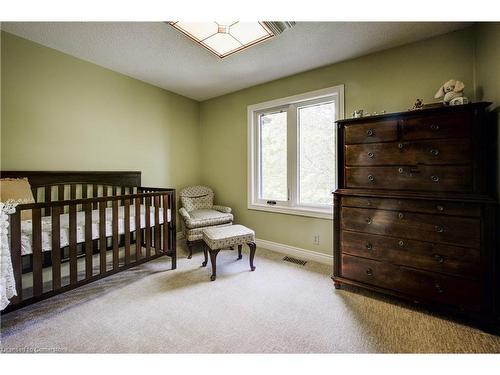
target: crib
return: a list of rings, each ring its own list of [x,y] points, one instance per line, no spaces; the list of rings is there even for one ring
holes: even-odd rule
[[[36,203],[17,205],[15,213],[10,215],[10,248],[17,293],[2,314],[81,286],[165,255],[171,257],[171,268],[176,269],[176,213],[175,189],[141,187],[141,172],[95,172],[1,171],[1,178],[28,178]],[[31,209],[31,220],[21,220],[21,212]]]

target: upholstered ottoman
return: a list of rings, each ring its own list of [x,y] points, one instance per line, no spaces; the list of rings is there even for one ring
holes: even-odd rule
[[[245,243],[250,247],[250,254],[249,260],[251,272],[256,268],[253,264],[256,248],[254,231],[242,225],[231,225],[231,226],[208,228],[203,230],[203,239],[206,246],[203,246],[205,261],[201,264],[204,268],[207,264],[208,259],[207,252],[209,252],[212,269],[211,281],[216,280],[216,259],[217,255],[221,249],[232,248],[237,245],[238,247],[238,260],[242,259],[242,247]]]

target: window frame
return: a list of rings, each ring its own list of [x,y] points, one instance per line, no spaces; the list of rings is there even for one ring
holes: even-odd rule
[[[297,108],[318,104],[331,97],[335,102],[335,108],[337,116],[336,121],[344,118],[344,84],[278,99],[247,106],[248,136],[248,190],[247,209],[328,219],[333,219],[333,211],[331,207],[307,205],[299,205],[300,176],[299,171],[299,125]],[[276,201],[276,205],[270,205],[266,203],[267,200],[259,198],[260,170],[260,125],[259,116],[265,113],[273,113],[283,109],[287,111],[287,179],[288,201]],[[337,187],[338,180],[336,166],[334,171],[335,180],[333,188]],[[334,150],[337,151],[337,138],[335,129],[334,138]]]

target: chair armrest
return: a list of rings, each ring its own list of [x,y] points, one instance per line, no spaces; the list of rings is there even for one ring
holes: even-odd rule
[[[232,211],[232,209],[230,207],[218,205],[215,205],[211,208],[213,209],[223,213],[231,213]]]
[[[185,208],[183,207],[182,206],[179,210],[179,213],[184,220],[186,221],[191,219],[189,214]]]

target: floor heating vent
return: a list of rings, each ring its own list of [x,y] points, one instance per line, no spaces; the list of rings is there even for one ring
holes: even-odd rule
[[[283,259],[283,261],[290,262],[296,264],[298,264],[303,266],[308,262],[306,261],[297,259],[292,257],[286,256]]]

